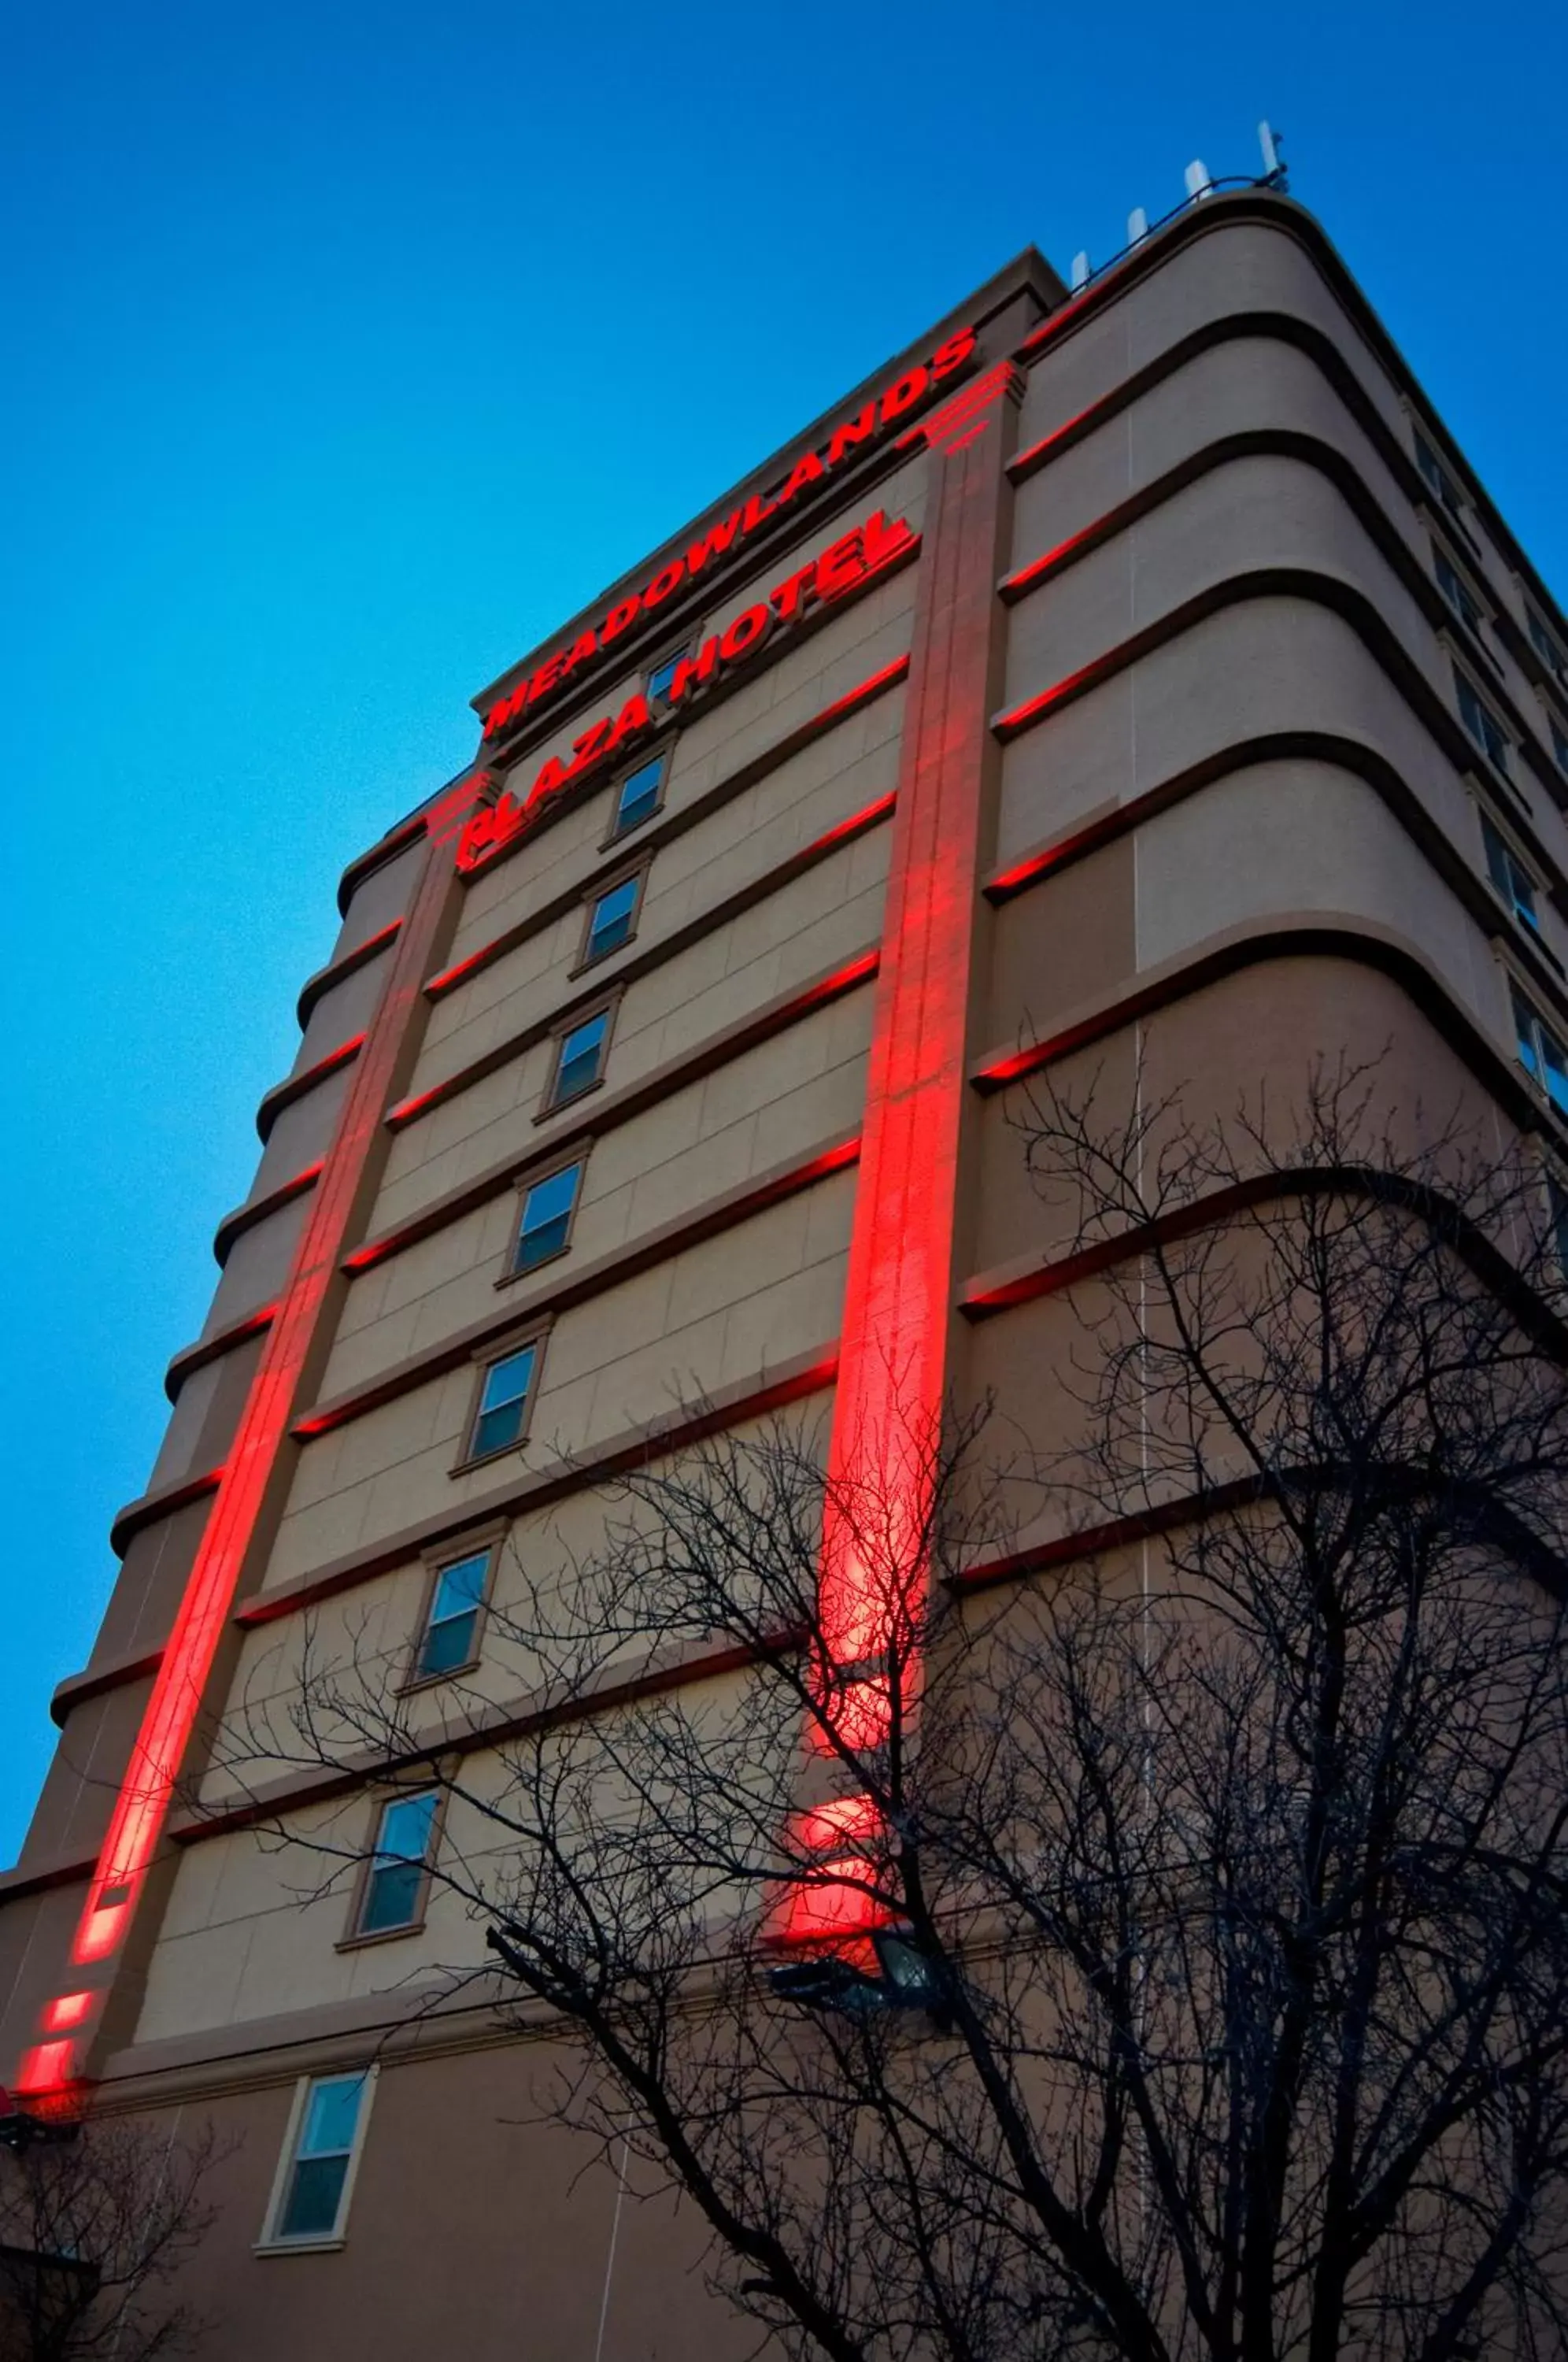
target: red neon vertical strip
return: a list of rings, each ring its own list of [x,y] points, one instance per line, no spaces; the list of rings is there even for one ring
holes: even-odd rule
[[[55,2024],[79,1981],[75,1970],[109,1962],[123,1948],[154,1854],[246,1555],[285,1440],[301,1379],[376,1138],[411,1012],[416,1005],[453,881],[451,839],[472,798],[466,780],[430,812],[426,862],[274,1317],[116,1802],[70,1954],[69,1986],[46,2004],[43,2025]],[[40,2041],[26,2054],[17,2079],[21,2092],[47,2094],[74,2081],[79,2071],[72,2040]]]
[[[819,1592],[824,1649],[836,1670],[867,1669],[839,1716],[840,1732],[853,1745],[873,1744],[887,1727],[887,1686],[877,1677],[901,1606],[898,1584],[912,1578],[924,1588],[919,1545],[931,1506],[932,1464],[948,1379],[950,1314],[967,1035],[985,831],[988,705],[1004,446],[994,408],[977,434],[970,411],[956,446],[933,455],[926,531],[869,1067],[859,1185],[850,1249],[829,1461],[830,1493]],[[847,1901],[824,1848],[821,1888],[797,1891],[775,1940],[836,1945],[867,1924],[867,1904]],[[808,1855],[816,1850],[810,1813],[795,1822],[794,1840]],[[1012,389],[999,376],[992,403]]]

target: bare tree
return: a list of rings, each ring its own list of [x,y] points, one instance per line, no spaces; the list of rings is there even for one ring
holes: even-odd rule
[[[144,2362],[193,2351],[204,2324],[171,2293],[171,2283],[211,2225],[215,2212],[208,2196],[211,2176],[226,2152],[209,2130],[182,2144],[162,2127],[101,2115],[68,2126],[45,2125],[29,2137],[26,2120],[13,2119],[13,2146],[0,2159],[0,2355],[7,2362]]]
[[[1044,1094],[1026,1127],[1055,1259],[1041,1281],[1058,1324],[1038,1382],[1039,1432],[1001,1465],[984,1410],[878,1438],[829,1494],[819,1434],[785,1423],[646,1462],[606,1503],[602,1548],[512,1567],[486,1655],[513,1654],[529,1695],[505,1714],[476,1688],[436,1734],[367,1650],[322,1654],[252,1711],[230,1768],[254,1783],[283,1762],[441,1784],[449,1801],[436,1875],[484,1926],[530,2025],[546,2013],[566,2062],[540,2105],[696,2205],[712,2231],[712,2282],[781,2352],[857,2362],[988,2362],[1045,2354],[1158,2362],[1561,2355],[1568,2339],[1568,1682],[1562,1548],[1568,1353],[1546,1177],[1528,1149],[1486,1156],[1455,1132],[1412,1151],[1375,1113],[1375,1077],[1339,1077],[1275,1124],[1264,1109],[1198,1131],[1168,1103],[1118,1117]],[[824,1515],[876,1601],[877,1661],[844,1669],[818,1612]],[[361,1837],[275,1829],[322,1876],[350,1876]]]

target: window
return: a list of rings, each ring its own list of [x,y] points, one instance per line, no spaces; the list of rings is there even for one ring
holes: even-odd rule
[[[484,1372],[466,1455],[469,1460],[481,1459],[521,1440],[538,1354],[536,1340],[491,1363]]]
[[[476,1655],[476,1635],[487,1585],[491,1553],[487,1550],[440,1568],[436,1574],[414,1667],[414,1680],[434,1679],[472,1662]]]
[[[658,809],[662,791],[664,761],[662,757],[638,767],[620,783],[612,835],[618,837],[639,826]]]
[[[433,1791],[394,1798],[382,1807],[372,1854],[360,1893],[354,1930],[358,1937],[413,1927],[417,1922],[426,1881],[438,1793]]]
[[[1568,1113],[1568,1056],[1561,1042],[1538,1011],[1516,987],[1511,994],[1519,1061],[1527,1072],[1560,1112]]]
[[[668,705],[671,684],[678,668],[690,653],[690,645],[684,644],[672,651],[650,668],[646,682],[646,695],[650,706]]]
[[[1568,1190],[1554,1175],[1548,1173],[1547,1179],[1548,1214],[1551,1244],[1561,1276],[1568,1280]]]
[[[1568,733],[1558,720],[1555,714],[1549,712],[1548,720],[1553,752],[1560,767],[1568,773]]]
[[[512,1266],[513,1273],[524,1273],[541,1264],[565,1250],[584,1165],[580,1158],[531,1184],[525,1193]]]
[[[1538,655],[1548,668],[1560,679],[1568,679],[1568,662],[1540,616],[1527,603],[1526,613],[1529,636]]]
[[[1433,552],[1435,578],[1441,591],[1450,606],[1471,631],[1478,634],[1482,630],[1484,619],[1479,604],[1454,566],[1440,547]]]
[[[1413,430],[1414,454],[1419,469],[1445,509],[1457,519],[1462,515],[1463,502],[1457,487],[1424,436],[1418,430]]]
[[[1507,774],[1509,742],[1500,724],[1465,676],[1456,672],[1455,677],[1458,708],[1465,727],[1474,741],[1498,770]]]
[[[611,1016],[608,1010],[600,1010],[559,1037],[556,1065],[546,1108],[556,1109],[588,1090],[601,1078]]]
[[[1535,933],[1540,933],[1540,922],[1535,903],[1535,883],[1492,822],[1483,813],[1481,825],[1488,872],[1493,886],[1513,917]]]
[[[642,872],[620,880],[599,895],[592,902],[580,966],[585,966],[608,955],[632,939],[642,884]]]
[[[312,2242],[338,2238],[347,2209],[350,2172],[362,2126],[370,2076],[364,2071],[311,2080],[296,2107],[292,2144],[270,2235],[274,2241]]]

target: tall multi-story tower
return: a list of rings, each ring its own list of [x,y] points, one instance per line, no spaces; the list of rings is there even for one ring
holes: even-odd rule
[[[431,1976],[481,1936],[425,1894],[432,1810],[376,1764],[229,1794],[213,1738],[244,1696],[293,1679],[303,1633],[370,1632],[450,1749],[482,1754],[530,1713],[485,1663],[485,1607],[509,1565],[630,1458],[809,1402],[834,1441],[876,1433],[889,1369],[922,1411],[989,1390],[1027,1427],[1056,1289],[1009,1120],[1028,1076],[1092,1056],[1212,1102],[1317,1053],[1390,1056],[1435,1099],[1484,1094],[1507,1122],[1568,1146],[1568,629],[1318,226],[1275,188],[1196,201],[1073,296],[1031,249],[480,695],[477,763],[348,866],[332,955],[301,990],[298,1059],[258,1110],[263,1149],[249,1198],[217,1227],[218,1285],[203,1334],[169,1368],[172,1417],[147,1491],[115,1520],[122,1569],[90,1664],[55,1694],[61,1743],[19,1865],[0,1879],[8,2076],[35,2105],[83,2083],[145,2114],[200,2111],[244,2136],[193,2279],[234,2362],[286,2350],[510,2356],[525,2319],[541,2352],[640,2356],[651,2289],[671,2337],[720,2336],[663,2221],[623,2224],[612,2268],[609,2186],[567,2187],[548,2129],[522,2124],[525,2062],[483,2003],[455,2003],[405,2040]],[[257,1832],[269,1824],[353,1827],[367,1866],[352,1891],[303,1904],[287,1854]],[[864,1652],[849,1595],[836,1605],[846,1660]]]

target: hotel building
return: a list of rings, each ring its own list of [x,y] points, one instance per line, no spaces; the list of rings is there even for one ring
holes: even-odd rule
[[[927,1408],[988,1391],[1026,1427],[1063,1333],[1048,1242],[1010,1120],[1031,1075],[1143,1071],[1200,1109],[1322,1054],[1383,1057],[1431,1105],[1464,1101],[1568,1149],[1568,626],[1320,228],[1275,187],[1195,201],[1073,294],[1031,248],[479,695],[476,763],[348,864],[330,955],[300,991],[298,1057],[257,1111],[262,1148],[248,1198],[217,1226],[218,1281],[204,1330],[169,1367],[170,1424],[147,1488],[114,1522],[120,1573],[90,1662],[55,1693],[61,1744],[19,1863],[0,1879],[6,2076],[31,2107],[88,2084],[106,2105],[240,2134],[190,2290],[229,2362],[301,2352],[510,2357],[524,2328],[540,2354],[725,2352],[732,2331],[690,2271],[698,2235],[634,2209],[613,2236],[610,2178],[572,2179],[551,2127],[525,2123],[532,2047],[470,1995],[422,2018],[431,1979],[483,1953],[481,1934],[424,1874],[441,1831],[432,1799],[361,1766],[330,1794],[305,1773],[263,1798],[270,1823],[351,1830],[363,1874],[315,1899],[224,1770],[219,1734],[259,1690],[286,1694],[308,1629],[328,1651],[368,1635],[450,1750],[482,1755],[531,1711],[485,1656],[485,1615],[528,1548],[591,1543],[599,1482],[640,1455],[801,1406],[835,1437],[865,1428],[891,1354]]]

